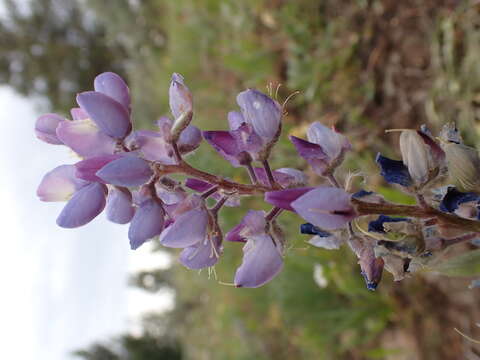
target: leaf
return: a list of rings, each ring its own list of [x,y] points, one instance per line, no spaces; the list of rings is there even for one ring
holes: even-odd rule
[[[448,276],[471,276],[480,274],[480,248],[460,255],[449,259],[433,267],[432,266],[432,270]]]

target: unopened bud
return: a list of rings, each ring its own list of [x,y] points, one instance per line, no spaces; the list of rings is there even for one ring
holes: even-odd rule
[[[175,119],[179,118],[183,113],[187,112],[192,111],[193,107],[193,100],[191,92],[188,88],[184,83],[184,79],[182,75],[175,73],[172,76],[169,92],[169,104],[173,115]]]
[[[175,120],[175,121],[171,129],[171,133],[170,142],[176,142],[179,138],[182,132],[190,123],[192,121],[193,115],[192,111],[188,111],[183,113]]]

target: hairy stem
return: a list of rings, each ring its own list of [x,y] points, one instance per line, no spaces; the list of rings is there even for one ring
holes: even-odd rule
[[[272,188],[279,189],[281,188],[276,182],[274,178],[273,173],[268,162],[268,160],[264,160],[263,159],[262,164],[265,170],[269,183]]]
[[[258,183],[258,180],[253,167],[250,162],[244,167],[247,169],[252,185],[253,183],[254,185]]]

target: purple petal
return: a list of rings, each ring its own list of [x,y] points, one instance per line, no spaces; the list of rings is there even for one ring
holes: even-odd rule
[[[81,120],[88,119],[89,117],[87,113],[82,109],[78,107],[79,108],[72,108],[70,111],[73,120]]]
[[[75,176],[80,179],[91,182],[103,182],[103,180],[97,176],[96,177],[96,172],[100,170],[104,166],[110,162],[114,160],[118,159],[122,157],[122,155],[114,154],[109,155],[102,155],[91,157],[76,163],[75,166],[76,169]]]
[[[184,83],[184,78],[180,74],[174,73],[172,76],[172,80],[170,85],[169,94],[169,100],[170,108],[175,119],[179,118],[183,113],[188,111],[192,111],[193,103],[192,95],[189,89]]]
[[[123,79],[118,75],[112,72],[106,72],[97,76],[94,81],[94,87],[95,91],[102,93],[112,98],[124,106],[127,111],[130,112],[131,99],[129,89],[127,85]]]
[[[131,249],[135,250],[145,242],[161,233],[163,229],[165,212],[161,205],[156,201],[152,199],[148,199],[141,204],[136,211],[131,221],[129,228],[128,235],[130,242]]]
[[[130,187],[136,187],[145,184],[150,178],[154,174],[147,161],[135,156],[126,156],[110,162],[99,170],[96,175],[107,183],[119,186]]]
[[[305,186],[308,182],[306,174],[299,170],[291,168],[282,168],[276,169],[273,173],[275,178],[280,185],[284,187],[296,187]],[[284,179],[282,175],[286,175]]]
[[[265,234],[250,239],[244,247],[244,253],[243,262],[236,272],[234,282],[237,287],[244,287],[255,288],[263,285],[269,281],[279,273],[283,266],[283,260],[277,248],[273,242],[271,237]]]
[[[189,125],[182,131],[178,140],[178,146],[179,150],[183,155],[194,150],[199,146],[202,139],[202,135],[200,130],[194,125]]]
[[[128,189],[122,188],[115,188],[109,191],[107,198],[107,202],[106,213],[107,219],[114,223],[121,224],[125,224],[130,222],[134,215],[135,211],[132,205],[132,196]]]
[[[290,136],[289,138],[295,147],[300,156],[307,160],[314,159],[326,159],[328,158],[324,151],[323,151],[321,146],[317,144],[309,142],[300,138],[294,136]]]
[[[306,193],[314,189],[315,188],[309,187],[304,187],[302,188],[295,188],[276,191],[266,192],[264,197],[265,201],[273,205],[289,211],[295,211],[291,205],[291,203]]]
[[[324,229],[336,229],[342,227],[351,220],[357,216],[350,202],[351,195],[341,189],[330,187],[322,186],[314,189],[303,195],[291,203],[291,207],[303,218],[309,222]]]
[[[204,139],[221,155],[235,167],[239,167],[241,166],[236,156],[238,155],[240,151],[234,138],[228,131],[204,131],[203,134]]]
[[[243,116],[240,112],[234,111],[232,111],[228,113],[228,117],[229,127],[231,131],[238,129],[245,121]]]
[[[182,251],[180,255],[179,260],[185,267],[192,269],[200,269],[213,266],[217,263],[221,254],[223,250],[221,244],[221,237],[214,236],[211,239],[207,238],[203,240],[192,246],[186,248]]]
[[[101,92],[90,91],[88,92],[84,92],[77,95],[77,102],[83,110],[84,110],[88,113],[90,118],[96,123],[102,132],[114,138],[122,139],[130,132],[132,127],[129,114],[125,107],[117,101]]]
[[[116,144],[114,139],[102,133],[95,124],[89,119],[83,119],[85,120],[65,121],[59,123],[56,132],[59,139],[66,145],[79,155],[83,157],[88,157],[100,155],[111,154],[115,151]]]
[[[245,121],[253,126],[254,131],[268,142],[274,139],[279,129],[282,112],[281,106],[275,101],[266,95],[256,90],[249,89],[237,95],[237,103],[241,108]]]
[[[325,154],[332,160],[336,158],[340,155],[342,151],[346,151],[351,149],[351,145],[347,138],[341,134],[329,128],[318,122],[314,122],[309,128],[307,132],[307,137],[310,143],[314,143],[320,145]]]
[[[67,203],[60,214],[57,219],[57,225],[64,228],[75,228],[86,224],[91,221],[102,212],[106,204],[105,197],[107,190],[105,185],[98,183],[92,183],[79,189]]]
[[[193,178],[188,178],[185,183],[185,186],[189,188],[198,192],[204,192],[216,186],[204,181]],[[240,205],[240,200],[238,196],[231,195],[227,200],[224,205],[228,207],[236,207]],[[210,196],[218,201],[223,197],[218,192]]]
[[[161,117],[157,120],[156,125],[158,126],[160,135],[165,139],[166,139],[171,136],[171,131],[170,131],[173,124],[173,123],[168,117],[162,116],[164,117]]]
[[[235,130],[230,131],[230,133],[235,140],[238,148],[238,152],[244,151],[250,153],[253,159],[258,159],[258,153],[262,150],[263,146],[263,142],[259,135],[256,134],[250,124],[245,123]]]
[[[56,114],[48,113],[50,114],[45,114],[39,117],[36,122],[35,127],[35,131],[37,138],[49,144],[60,145],[64,143],[58,138],[56,133],[56,129],[59,124],[65,120],[64,118]]]
[[[266,226],[265,215],[264,211],[259,211],[249,210],[240,223],[230,230],[227,234],[225,238],[227,241],[240,242],[246,242],[248,237],[265,233]]]
[[[85,180],[78,179],[75,175],[76,170],[74,165],[61,165],[46,174],[43,178],[37,190],[37,195],[41,201],[51,202],[68,200],[77,190],[88,184]]]
[[[161,244],[167,247],[178,248],[183,248],[191,246],[204,240],[206,235],[208,219],[208,215],[206,211],[202,209],[195,208],[184,213],[176,218],[174,223],[163,232],[160,238]]]

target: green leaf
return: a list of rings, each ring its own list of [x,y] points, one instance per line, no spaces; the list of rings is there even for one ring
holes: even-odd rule
[[[471,276],[480,274],[480,248],[460,255],[449,259],[433,267],[432,270],[448,276]]]

